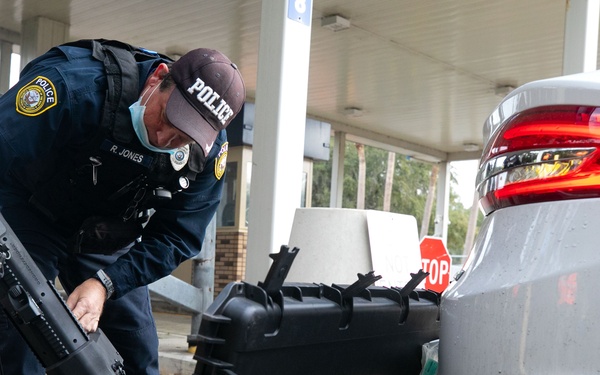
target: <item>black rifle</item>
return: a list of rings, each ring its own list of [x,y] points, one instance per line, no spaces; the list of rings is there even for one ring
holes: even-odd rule
[[[45,368],[48,375],[96,374],[125,375],[122,357],[99,328],[95,333],[87,334],[72,313],[51,281],[47,280],[1,214],[0,215],[0,303],[12,322]]]

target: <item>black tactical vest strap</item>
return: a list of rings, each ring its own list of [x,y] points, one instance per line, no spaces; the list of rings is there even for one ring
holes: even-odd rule
[[[107,76],[108,87],[106,99],[103,111],[102,122],[110,128],[115,139],[120,142],[129,143],[133,137],[133,133],[127,122],[130,117],[129,108],[130,104],[135,102],[138,98],[139,86],[139,75],[135,60],[132,53],[125,49],[121,48],[117,48],[109,44],[102,45],[99,41],[93,41],[93,57],[103,62]]]

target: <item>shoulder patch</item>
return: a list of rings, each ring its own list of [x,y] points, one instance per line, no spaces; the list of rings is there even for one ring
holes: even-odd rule
[[[58,101],[55,88],[52,82],[47,78],[42,76],[38,76],[19,90],[16,96],[16,111],[21,114],[28,116],[36,116],[41,114],[56,105]]]
[[[226,168],[226,163],[228,151],[228,142],[227,142],[222,145],[218,155],[215,159],[215,177],[219,180],[222,178],[225,172]]]

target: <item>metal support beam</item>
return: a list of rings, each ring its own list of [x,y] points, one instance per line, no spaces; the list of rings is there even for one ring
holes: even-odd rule
[[[20,44],[21,42],[21,34],[4,28],[0,27],[0,40],[8,42],[12,44]]]
[[[311,31],[312,0],[289,0],[285,1],[263,1],[262,6],[256,95],[252,179],[252,198],[249,215],[246,279],[251,283],[262,281],[268,271],[270,263],[269,253],[278,252],[281,245],[288,243],[295,211],[300,205],[303,164],[303,157]]]
[[[202,313],[202,294],[199,289],[192,287],[190,284],[183,281],[174,276],[170,275],[151,283],[148,288],[152,294],[157,296],[173,305],[194,313]]]
[[[443,162],[439,164],[439,168],[437,184],[436,214],[435,219],[435,227],[434,236],[442,238],[443,242],[447,244],[447,239],[449,219],[448,217],[449,213],[450,174],[448,162]]]
[[[419,145],[413,143],[374,132],[368,130],[360,129],[350,126],[332,123],[332,127],[337,131],[342,131],[346,133],[346,140],[352,142],[359,143],[406,155],[418,160],[430,162],[435,162],[446,161],[448,157],[447,153],[442,151]]]
[[[192,318],[191,337],[187,337],[189,342],[190,338],[195,338],[199,331],[202,315],[212,303],[214,299],[215,258],[216,248],[216,214],[209,224],[206,230],[201,253],[193,259],[192,274],[192,285],[197,288],[200,294],[200,312],[193,314]]]
[[[0,95],[6,93],[10,87],[10,73],[11,61],[12,47],[12,43],[6,41],[0,40]]]
[[[168,302],[173,305],[184,309],[192,313],[192,319],[191,336],[197,335],[199,328],[202,314],[213,301],[214,285],[215,254],[216,236],[216,214],[210,222],[206,230],[201,252],[197,256],[193,258],[192,275],[192,285],[181,280],[171,275],[156,281],[148,286],[151,293],[163,300]]]
[[[345,154],[346,134],[339,131],[335,131],[334,136],[334,144],[332,160],[331,182],[330,191],[330,208],[342,208],[343,198],[344,167]]]

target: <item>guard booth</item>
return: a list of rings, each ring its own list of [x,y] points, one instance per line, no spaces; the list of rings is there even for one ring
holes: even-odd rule
[[[228,150],[225,182],[221,202],[217,211],[217,228],[215,250],[215,268],[214,291],[216,296],[228,283],[245,279],[247,241],[248,235],[248,212],[251,202],[252,151],[254,132],[254,104],[246,102],[242,110],[227,128],[229,146]],[[304,162],[301,182],[302,186],[301,195],[299,202],[299,207],[310,207],[312,192],[312,166],[314,161],[320,161],[329,160],[330,154],[331,124],[313,119],[307,118],[306,122],[304,146]],[[191,278],[191,265],[189,261],[184,263],[172,274],[188,283]],[[207,164],[206,168],[214,168]]]

